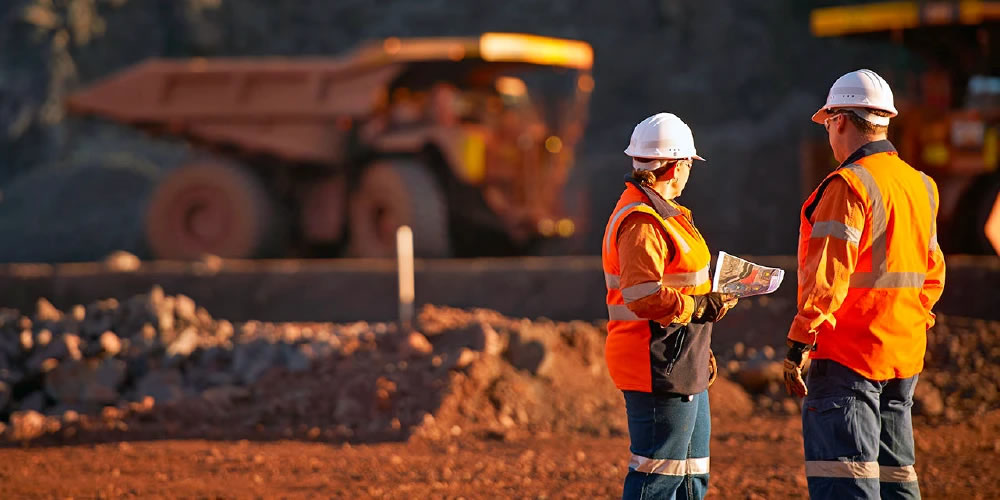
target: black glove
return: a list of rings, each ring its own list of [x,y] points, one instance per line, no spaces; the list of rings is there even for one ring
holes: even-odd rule
[[[738,298],[736,295],[716,292],[711,292],[705,295],[696,295],[691,297],[694,299],[694,310],[691,320],[692,323],[702,323],[719,321],[726,313],[731,308],[736,305]]]

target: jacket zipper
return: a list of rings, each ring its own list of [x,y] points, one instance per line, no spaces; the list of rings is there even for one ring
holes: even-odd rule
[[[666,376],[671,374],[675,364],[679,359],[687,331],[687,327],[683,326],[675,333],[674,350],[673,358],[667,366]]]

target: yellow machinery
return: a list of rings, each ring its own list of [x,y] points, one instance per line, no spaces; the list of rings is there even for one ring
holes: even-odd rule
[[[811,31],[816,37],[847,37],[881,41],[902,46],[922,58],[924,67],[909,74],[888,73],[896,95],[896,105],[900,113],[890,127],[890,138],[899,150],[902,158],[935,179],[941,192],[939,230],[942,247],[948,253],[1000,253],[1000,174],[997,167],[1000,154],[1000,2],[962,1],[958,2],[884,2],[816,9],[811,12]],[[826,143],[806,143],[804,147],[803,188],[811,190],[834,164]]]

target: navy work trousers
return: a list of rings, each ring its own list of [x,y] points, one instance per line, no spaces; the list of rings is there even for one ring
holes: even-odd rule
[[[869,380],[837,362],[829,360],[812,360],[807,379],[808,394],[803,402],[802,421],[808,488],[811,499],[920,499],[920,493],[914,465],[915,457],[911,412],[917,376],[883,381]]]
[[[702,499],[706,493],[709,477],[709,445],[711,426],[708,390],[693,396],[663,395],[632,391],[624,391],[630,438],[631,461],[624,485],[623,499],[684,499]]]

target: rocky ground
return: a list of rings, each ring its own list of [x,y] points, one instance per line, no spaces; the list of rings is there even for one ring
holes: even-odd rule
[[[41,299],[33,315],[5,309],[0,315],[0,416],[4,420],[0,496],[218,496],[450,497],[526,496],[556,498],[615,496],[627,459],[627,433],[621,396],[608,379],[603,359],[604,328],[599,324],[509,318],[491,311],[425,307],[410,330],[390,323],[232,323],[214,318],[185,295],[171,296],[158,289],[121,301],[108,300],[60,311]],[[1000,323],[941,315],[928,337],[928,356],[915,407],[920,474],[946,480],[924,481],[928,498],[998,494],[1000,487],[989,475],[967,474],[1000,457],[1000,407],[997,396],[1000,373]],[[713,409],[713,461],[716,498],[773,498],[802,496],[798,402],[785,396],[780,385],[780,350],[772,346],[751,347],[720,334],[714,345],[723,374],[710,391]],[[31,479],[58,473],[59,479],[43,489]]]

